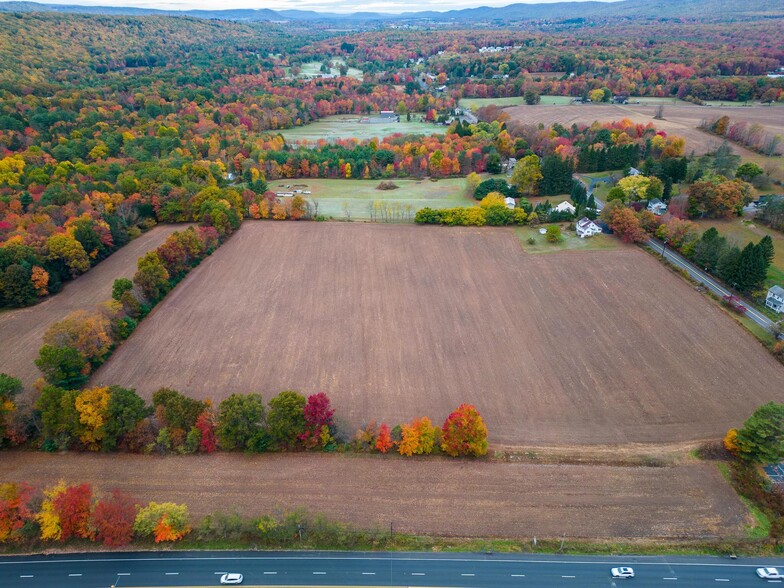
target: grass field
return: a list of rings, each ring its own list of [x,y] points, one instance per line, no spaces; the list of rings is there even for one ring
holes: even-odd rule
[[[322,62],[318,61],[302,63],[300,75],[298,76],[301,78],[306,78],[316,76],[326,72],[321,72]],[[349,67],[346,75],[359,80],[363,80],[363,72],[357,68]],[[334,64],[345,64],[344,60],[341,58],[330,58],[329,61]],[[335,76],[341,74],[338,68],[331,67],[329,73]],[[291,67],[286,67],[284,70],[287,76],[290,76]]]
[[[742,536],[747,511],[711,462],[661,468],[524,464],[466,460],[299,454],[241,455],[223,454],[159,458],[126,454],[47,454],[40,452],[5,452],[0,463],[0,482],[12,481],[51,486],[63,478],[70,483],[89,482],[99,491],[122,489],[141,501],[186,503],[195,521],[218,510],[231,515],[235,511],[248,516],[278,515],[301,507],[362,528],[389,529],[392,523],[396,532],[465,537],[553,538],[565,533],[568,539],[583,537],[663,538],[670,537]]]
[[[459,106],[465,108],[469,108],[475,111],[479,108],[490,105],[496,105],[500,107],[515,106],[525,105],[525,99],[521,96],[519,97],[487,98],[464,98],[459,101]],[[567,105],[571,103],[572,98],[567,96],[541,96],[541,105]]]
[[[750,242],[757,243],[762,237],[769,235],[774,243],[775,256],[768,272],[768,277],[764,287],[768,288],[773,285],[784,286],[784,234],[770,229],[764,225],[743,219],[733,219],[731,220],[700,220],[696,221],[703,231],[710,227],[714,227],[731,242],[735,244],[742,249]]]
[[[552,253],[562,251],[590,251],[618,249],[621,245],[619,240],[609,235],[601,234],[586,238],[579,238],[575,232],[566,230],[568,223],[560,224],[563,238],[560,243],[551,243],[546,240],[546,235],[540,233],[539,229],[546,229],[547,225],[535,228],[527,227],[516,227],[515,231],[524,251],[528,253]],[[535,243],[529,243],[529,239],[533,239]]]
[[[408,205],[413,213],[424,207],[445,208],[476,205],[476,200],[466,194],[466,182],[464,178],[448,178],[435,182],[428,180],[392,180],[400,187],[395,190],[377,190],[380,180],[301,179],[270,182],[269,188],[274,191],[284,190],[286,185],[311,190],[312,194],[306,197],[318,202],[318,214],[337,219],[345,219],[344,202],[348,207],[352,220],[369,219],[373,201],[382,200],[404,208]]]
[[[381,139],[397,133],[405,134],[444,135],[444,127],[418,121],[407,122],[404,117],[399,123],[394,122],[374,123],[360,123],[360,116],[336,115],[322,118],[312,123],[302,126],[284,130],[280,132],[288,143],[304,142],[313,143],[319,140],[333,141],[339,139],[355,138],[360,140],[373,139]],[[414,115],[418,120],[422,115]]]
[[[29,396],[33,383],[42,375],[33,362],[38,356],[44,333],[51,324],[62,319],[72,311],[80,309],[93,309],[98,303],[110,299],[113,280],[122,277],[131,278],[136,270],[137,259],[158,246],[174,231],[184,229],[183,225],[165,225],[154,228],[125,246],[82,276],[67,284],[61,292],[32,307],[7,311],[0,314],[0,373],[7,373],[22,380]]]
[[[91,383],[135,387],[146,399],[162,385],[217,402],[234,392],[261,391],[267,399],[281,390],[325,391],[332,399],[346,434],[372,419],[394,424],[425,414],[440,423],[459,403],[474,403],[485,417],[492,442],[518,446],[682,442],[721,436],[764,402],[784,400],[784,367],[723,312],[648,255],[634,248],[526,255],[513,229],[338,223],[258,222],[246,222],[234,237],[194,271],[164,300],[94,376]]]

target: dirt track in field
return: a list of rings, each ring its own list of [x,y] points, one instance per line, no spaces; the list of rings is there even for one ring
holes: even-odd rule
[[[388,529],[391,521],[396,531],[449,536],[558,537],[622,537],[626,538],[739,536],[748,520],[745,509],[712,463],[700,463],[667,468],[537,465],[439,459],[406,459],[389,456],[313,455],[299,454],[255,456],[234,455],[190,456],[162,458],[126,455],[53,455],[17,452],[4,454],[0,464],[0,481],[25,481],[38,485],[52,485],[62,478],[71,483],[91,482],[100,492],[121,487],[143,503],[152,500],[186,502],[195,521],[215,510],[237,511],[250,516],[280,513],[300,507],[364,528]]]
[[[114,279],[122,277],[131,278],[135,272],[137,259],[163,242],[167,236],[177,230],[182,230],[183,226],[167,225],[156,227],[126,245],[83,275],[65,285],[62,291],[33,307],[11,310],[0,313],[0,371],[21,379],[29,393],[31,386],[42,375],[33,362],[38,356],[44,333],[51,324],[62,319],[70,312],[80,309],[93,309],[98,303],[111,299],[111,290]]]
[[[595,121],[609,122],[626,118],[635,123],[652,123],[658,129],[683,137],[686,141],[685,153],[690,154],[693,150],[698,156],[716,149],[723,140],[711,134],[697,129],[702,120],[710,121],[727,114],[733,124],[744,120],[750,125],[756,123],[761,124],[769,134],[774,135],[784,133],[784,108],[762,106],[734,107],[694,106],[681,104],[675,105],[664,104],[664,120],[653,120],[659,105],[643,104],[615,105],[605,104],[587,104],[585,105],[544,105],[511,107],[504,109],[513,119],[529,124],[543,123],[548,126],[557,122],[568,128],[572,123],[583,124],[590,124]],[[755,153],[736,144],[732,144],[733,151],[745,159],[758,156]]]
[[[134,387],[147,399],[162,385],[217,402],[234,392],[261,392],[266,399],[288,388],[308,394],[324,390],[331,398],[347,434],[371,419],[394,424],[425,414],[438,424],[461,402],[474,403],[486,418],[492,443],[512,445],[619,444],[677,442],[720,437],[764,402],[784,399],[784,368],[730,318],[648,255],[631,246],[612,251],[525,254],[512,230],[330,223],[246,222],[238,233],[176,288],[93,378],[93,383]]]

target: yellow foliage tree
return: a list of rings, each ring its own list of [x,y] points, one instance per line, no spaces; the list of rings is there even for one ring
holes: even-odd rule
[[[726,450],[733,454],[737,455],[738,450],[739,448],[737,444],[737,437],[738,433],[737,429],[732,428],[728,431],[723,440],[723,444]]]
[[[287,209],[286,204],[280,201],[276,201],[272,209],[272,218],[275,220],[286,220],[287,216]]]
[[[89,450],[98,451],[101,447],[101,443],[105,434],[104,425],[108,416],[108,406],[111,395],[109,387],[97,387],[83,391],[75,398],[75,406],[79,416],[79,421],[81,425],[80,440]]]
[[[488,209],[494,206],[498,206],[505,207],[505,197],[501,193],[496,191],[492,191],[485,196],[480,202],[480,206],[485,209]]]
[[[108,353],[112,342],[110,335],[110,321],[104,315],[97,312],[89,312],[82,309],[68,314],[65,319],[51,325],[44,336],[44,343],[56,347],[70,347],[80,352],[84,358],[90,361],[101,359]]]
[[[57,497],[65,492],[67,487],[65,481],[61,480],[58,484],[51,488],[44,490],[44,494],[45,498],[42,503],[41,508],[36,517],[40,527],[41,535],[41,540],[60,540],[62,533],[60,518],[55,509],[54,502]]]
[[[31,280],[38,296],[46,296],[48,292],[49,274],[45,269],[39,266],[32,266]]]

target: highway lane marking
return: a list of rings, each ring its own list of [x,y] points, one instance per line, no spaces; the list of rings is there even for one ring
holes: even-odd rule
[[[461,573],[461,576],[468,577],[473,577],[476,575],[473,573]]]
[[[718,578],[714,580],[718,582],[727,582],[731,581],[728,579]]]
[[[70,577],[80,577],[83,575],[80,573],[72,573],[67,575]]]
[[[129,576],[132,574],[130,573],[119,573],[116,575],[121,576]]]
[[[35,576],[33,575],[21,575],[18,577],[23,578],[32,578]]]
[[[326,575],[326,572],[321,571],[315,572],[314,570],[313,575]]]
[[[425,576],[425,573],[411,573],[412,576]]]
[[[179,575],[179,572],[166,572],[165,575]]]
[[[266,571],[262,573],[265,575],[275,575],[278,573],[275,571]]]
[[[577,576],[571,575],[563,575],[560,577],[565,578],[574,578]]]
[[[525,577],[525,575],[523,574],[511,574],[511,577]]]
[[[5,560],[0,562],[0,566],[45,564],[122,562],[127,563],[171,561],[183,561],[187,562],[200,561],[316,561],[378,561],[384,563],[393,562],[466,563],[498,565],[515,564],[583,565],[617,565],[617,561],[594,560],[590,561],[576,560],[502,559],[490,561],[478,559],[460,558],[424,558],[408,557],[392,558],[347,556],[335,557],[322,557],[292,556],[286,557],[235,556],[231,557],[170,557],[118,558],[34,560],[13,561]],[[635,563],[636,566],[660,566],[665,565],[685,567],[756,568],[759,564],[717,563],[683,562],[640,561]]]
[[[362,575],[376,575],[376,573],[374,572],[362,572]]]
[[[663,580],[676,580],[679,578],[675,577],[664,577]]]

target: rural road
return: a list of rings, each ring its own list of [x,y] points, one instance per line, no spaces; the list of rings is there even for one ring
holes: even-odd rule
[[[661,241],[651,237],[646,243],[654,250],[664,257],[667,261],[680,268],[688,272],[691,277],[705,286],[718,296],[725,296],[733,294],[718,283],[707,274],[699,269],[693,264],[671,249],[666,248],[665,244]],[[750,303],[743,301],[747,309],[746,316],[767,330],[772,330],[774,323],[772,320],[753,308]]]
[[[220,574],[228,572],[243,573],[245,586],[335,586],[482,587],[532,586],[549,587],[622,587],[630,580],[613,580],[610,576],[611,567],[626,565],[635,568],[634,586],[672,586],[691,587],[715,585],[758,586],[765,582],[756,576],[755,569],[761,566],[784,565],[784,560],[741,559],[736,560],[714,557],[641,557],[567,556],[528,554],[408,553],[269,552],[143,552],[121,553],[71,554],[53,556],[17,556],[0,558],[0,584],[5,588],[40,586],[56,586],[60,588],[198,586],[218,586]]]

